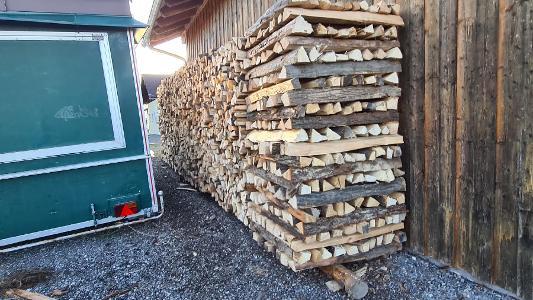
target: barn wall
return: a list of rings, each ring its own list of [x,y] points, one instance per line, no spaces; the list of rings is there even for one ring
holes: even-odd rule
[[[210,0],[191,25],[186,35],[186,40],[189,58],[194,58],[201,54],[217,48],[221,46],[233,37],[238,37],[243,36],[245,31],[249,27],[271,6],[277,1],[275,0]]]
[[[404,94],[401,110],[403,133],[406,137],[406,165],[409,179],[410,207],[410,247],[417,252],[433,257],[469,272],[481,280],[501,286],[527,299],[533,299],[533,96],[532,88],[533,66],[533,1],[491,0],[401,0],[406,27],[401,34],[405,55],[402,79]]]

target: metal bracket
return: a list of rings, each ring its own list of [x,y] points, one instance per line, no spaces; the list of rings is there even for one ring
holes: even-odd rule
[[[94,204],[91,204],[91,209],[94,225],[94,227],[97,227],[98,223],[96,213]]]

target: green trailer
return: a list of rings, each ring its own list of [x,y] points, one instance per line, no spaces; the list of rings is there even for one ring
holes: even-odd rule
[[[33,5],[42,6],[40,1],[11,1],[12,6],[29,5],[22,11],[0,11],[0,250],[4,251],[21,248],[71,236],[156,218],[162,214],[162,204],[156,194],[146,133],[144,126],[141,93],[135,62],[133,28],[144,26],[127,15],[124,4],[129,0],[110,0],[103,10],[84,14],[76,4],[93,1],[53,0],[46,7],[47,12],[29,10]],[[62,9],[53,12],[54,5]]]

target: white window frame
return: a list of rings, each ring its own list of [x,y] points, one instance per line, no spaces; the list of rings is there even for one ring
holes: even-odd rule
[[[74,154],[97,152],[109,150],[126,148],[126,144],[115,77],[109,43],[108,34],[104,32],[52,32],[34,31],[30,32],[24,31],[0,31],[0,40],[8,40],[17,41],[21,40],[40,41],[76,41],[99,42],[101,57],[105,79],[107,94],[113,129],[114,139],[110,141],[106,141],[65,146],[14,152],[0,154],[0,164],[41,159],[52,157]]]

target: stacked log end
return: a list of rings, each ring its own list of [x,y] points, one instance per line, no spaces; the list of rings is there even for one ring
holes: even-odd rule
[[[248,119],[247,128],[250,132],[246,138],[252,145],[247,158],[246,183],[256,189],[251,194],[248,210],[255,239],[277,255],[282,263],[295,271],[376,257],[397,251],[405,239],[403,231],[406,214],[404,173],[401,169],[401,147],[404,138],[398,134],[399,123],[398,102],[402,91],[398,86],[402,55],[397,37],[398,27],[404,25],[396,5],[381,0],[371,4],[365,1],[328,1],[294,0],[280,2],[252,27],[244,44],[249,56],[249,66],[246,74]]]
[[[383,256],[398,251],[405,240],[404,221],[406,217],[405,192],[401,158],[402,136],[398,134],[399,123],[398,104],[402,90],[398,87],[402,54],[398,40],[398,28],[403,25],[398,6],[393,0],[362,1],[306,0],[280,0],[248,30],[245,38],[237,38],[223,47],[188,63],[182,70],[164,81],[159,90],[163,158],[186,180],[201,191],[210,193],[225,210],[232,212],[253,231],[253,237],[279,258],[282,264],[296,271]]]

